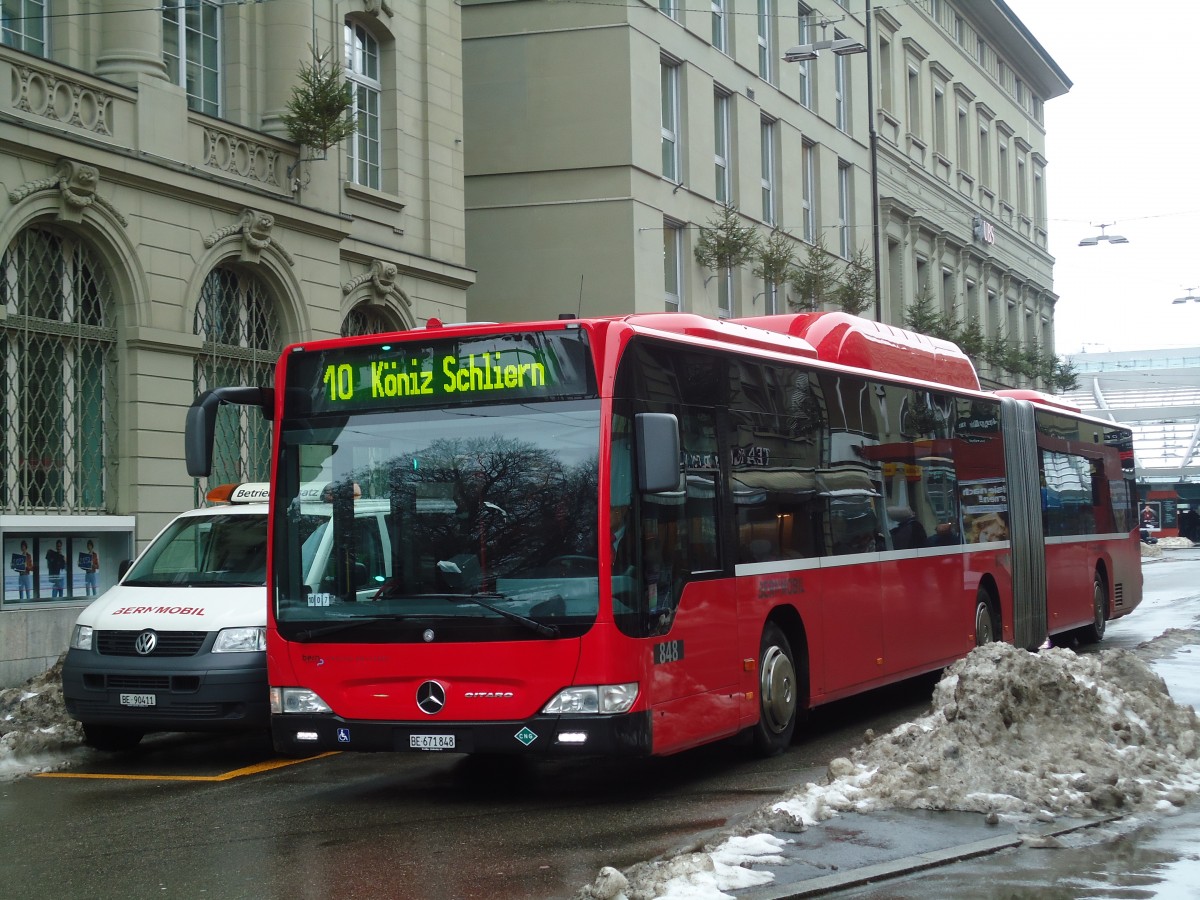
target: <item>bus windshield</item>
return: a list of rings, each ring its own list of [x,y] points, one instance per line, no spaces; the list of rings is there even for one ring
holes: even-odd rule
[[[599,401],[580,400],[318,417],[281,423],[275,556],[275,616],[280,632],[291,639],[362,642],[452,640],[540,639],[582,634],[596,618],[599,602],[596,526],[599,461]]]

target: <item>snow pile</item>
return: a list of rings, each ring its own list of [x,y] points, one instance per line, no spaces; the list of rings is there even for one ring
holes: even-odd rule
[[[1153,558],[1162,557],[1164,554],[1161,542],[1152,545],[1141,541],[1140,545],[1142,558]]]
[[[576,895],[581,900],[651,900],[662,897],[679,898],[721,898],[730,896],[722,892],[764,885],[774,880],[772,873],[748,868],[751,864],[783,864],[785,860],[781,853],[786,841],[768,833],[731,837],[711,851],[679,854],[667,860],[638,863],[623,873],[611,867],[604,867],[595,881]]]
[[[1057,818],[1172,811],[1200,792],[1200,720],[1193,708],[1172,701],[1164,681],[1143,661],[1195,643],[1200,634],[1175,629],[1131,652],[1117,649],[1081,656],[1062,648],[1030,653],[999,642],[978,648],[948,669],[934,692],[931,712],[880,737],[868,730],[865,743],[846,758],[833,759],[824,784],[807,784],[742,821],[738,835],[694,852],[636,865],[623,873],[606,867],[593,884],[578,892],[578,900],[714,900],[731,896],[725,892],[774,880],[770,873],[745,867],[782,863],[786,841],[776,835],[800,830],[842,812],[902,808],[979,811],[991,821],[1048,822]]]
[[[18,687],[0,690],[0,780],[34,772],[62,768],[86,754],[81,726],[67,716],[61,690],[62,657],[51,669],[30,679]]]
[[[1189,549],[1195,547],[1195,543],[1186,537],[1177,536],[1167,537],[1159,538],[1157,546],[1162,549]]]
[[[1134,654],[1118,649],[1080,657],[1065,648],[1031,653],[997,642],[980,648],[948,669],[934,692],[932,712],[877,739],[868,732],[868,741],[847,759],[833,760],[826,785],[808,784],[771,808],[787,820],[809,825],[843,811],[896,807],[976,811],[1018,819],[1170,810],[1200,790],[1200,721],[1192,708],[1173,702],[1162,679]]]

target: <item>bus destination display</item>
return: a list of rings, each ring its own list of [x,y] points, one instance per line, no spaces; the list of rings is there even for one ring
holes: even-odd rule
[[[289,360],[289,414],[303,415],[316,413],[575,397],[591,394],[590,357],[582,331],[501,335],[427,343],[392,342],[371,346],[339,348],[294,355]],[[296,404],[306,401],[307,409],[298,409]]]

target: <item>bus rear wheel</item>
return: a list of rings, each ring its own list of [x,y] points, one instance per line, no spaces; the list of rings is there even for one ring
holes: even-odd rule
[[[1107,592],[1102,575],[1098,572],[1094,573],[1093,589],[1093,623],[1077,630],[1076,635],[1080,643],[1087,644],[1099,643],[1103,638],[1106,632],[1107,608]]]
[[[773,756],[783,752],[790,745],[796,726],[798,711],[798,681],[792,649],[782,630],[774,622],[769,622],[764,629],[760,644],[759,669],[760,720],[754,730],[754,745],[758,753],[764,756]]]
[[[977,594],[977,598],[975,618],[975,644],[977,647],[996,641],[995,625],[991,610],[991,598],[986,588],[980,587]]]

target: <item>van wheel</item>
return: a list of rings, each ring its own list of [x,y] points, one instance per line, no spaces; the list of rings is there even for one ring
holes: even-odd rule
[[[89,724],[84,723],[83,727],[86,744],[94,749],[111,752],[118,752],[131,750],[136,747],[144,735],[143,731],[120,726]]]
[[[754,743],[756,751],[762,756],[773,756],[783,752],[790,744],[796,727],[798,708],[798,681],[791,647],[782,630],[773,622],[768,622],[761,638],[759,658],[759,673],[760,720],[754,730]]]
[[[1077,630],[1076,635],[1081,644],[1091,644],[1100,642],[1106,633],[1107,607],[1107,590],[1102,576],[1098,570],[1094,575],[1093,586],[1093,623]]]

